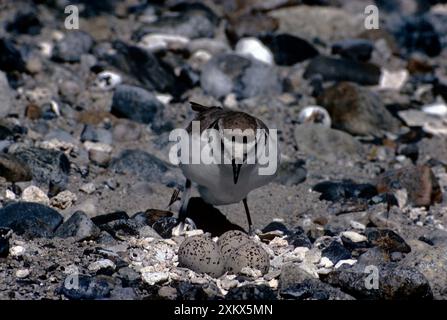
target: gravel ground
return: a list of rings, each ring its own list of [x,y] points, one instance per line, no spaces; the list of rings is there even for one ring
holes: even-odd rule
[[[144,1],[5,1],[0,3],[0,299],[135,299],[166,300],[275,299],[321,300],[334,299],[447,299],[447,66],[447,5],[440,1],[340,1],[212,0],[199,2],[174,0]],[[179,168],[169,163],[170,130],[185,127],[193,116],[189,101],[244,111],[263,120],[271,128],[278,128],[281,162],[276,180],[250,193],[248,199],[256,234],[249,238],[243,203],[214,207],[205,203],[194,188],[188,213],[198,228],[181,235],[174,232],[179,202],[167,207],[175,189],[183,190],[185,180]],[[377,4],[380,13],[379,30],[365,28],[365,7]],[[67,30],[65,7],[72,4],[79,9],[79,29]],[[325,115],[324,122],[307,115],[310,106],[319,106]]]

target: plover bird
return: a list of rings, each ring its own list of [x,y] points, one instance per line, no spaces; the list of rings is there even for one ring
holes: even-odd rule
[[[206,153],[203,148],[210,148],[209,144],[218,141],[219,145],[211,154],[214,162],[206,161],[202,158],[194,163],[194,151],[189,154],[186,163],[179,162],[179,166],[186,178],[186,183],[179,215],[181,228],[185,226],[186,213],[191,191],[192,183],[196,183],[201,198],[206,202],[212,205],[226,205],[242,201],[245,209],[250,234],[253,234],[253,226],[247,202],[247,196],[249,192],[270,182],[275,178],[279,161],[279,153],[275,130],[270,130],[261,120],[246,113],[217,107],[208,107],[191,102],[192,110],[196,112],[196,116],[191,122],[186,129],[189,139],[193,143],[200,141],[200,154]],[[213,132],[217,136],[210,139],[203,139],[204,130]],[[200,136],[193,131],[200,125]],[[268,152],[268,162],[265,156]],[[264,171],[260,168],[268,169]]]

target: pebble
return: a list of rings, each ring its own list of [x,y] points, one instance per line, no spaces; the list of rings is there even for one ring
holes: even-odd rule
[[[86,53],[92,48],[93,44],[93,40],[91,36],[87,33],[83,31],[71,31],[64,34],[62,39],[57,42],[52,51],[53,57],[55,59],[58,61],[69,62],[79,62],[81,59],[81,55]]]
[[[286,66],[290,66],[299,63],[316,56],[319,54],[318,50],[310,43],[304,39],[297,37],[293,35],[284,33],[278,34],[270,34],[262,36],[261,39],[268,47],[272,52],[274,57],[274,61],[277,65]]]
[[[377,179],[376,185],[379,193],[394,192],[398,189],[406,189],[410,205],[417,207],[425,206],[425,207],[442,202],[442,192],[440,189],[439,183],[430,167],[423,165],[417,166],[407,166],[401,169],[389,170],[380,175]]]
[[[21,200],[27,202],[42,203],[40,204],[48,205],[50,204],[50,200],[46,194],[41,189],[36,186],[29,186],[23,190],[21,197]]]
[[[55,197],[51,198],[50,202],[51,206],[63,210],[72,207],[77,200],[77,196],[73,193],[70,191],[66,190],[57,194]]]
[[[325,108],[318,106],[307,106],[301,110],[298,116],[298,122],[302,124],[303,123],[308,123],[319,124],[329,128],[331,127],[331,118],[328,112]]]
[[[273,59],[273,55],[270,51],[261,41],[256,38],[252,37],[243,38],[238,41],[235,47],[235,52],[242,55],[251,57],[257,60],[265,63],[270,65],[274,63]]]
[[[81,191],[87,194],[91,194],[95,192],[96,191],[96,187],[94,183],[85,183],[87,184],[83,184],[80,188],[80,192]]]
[[[84,212],[80,211],[76,211],[72,216],[65,221],[56,231],[55,236],[63,238],[73,237],[77,241],[82,241],[92,239],[99,237],[101,231],[91,220]]]
[[[13,182],[28,181],[32,179],[31,171],[27,165],[18,159],[14,155],[8,154],[0,153],[0,176],[4,177],[8,181]]]
[[[22,279],[28,277],[30,274],[30,270],[28,269],[21,269],[16,271],[15,276],[20,279]]]
[[[95,80],[95,85],[99,88],[106,91],[114,89],[114,88],[122,83],[122,77],[118,74],[111,71],[103,71],[99,73],[98,74]]]
[[[23,255],[24,255],[25,251],[26,251],[25,247],[16,245],[10,248],[9,251],[10,256],[15,257],[19,257]]]
[[[394,132],[397,130],[399,123],[385,107],[380,97],[368,89],[352,83],[346,82],[340,82],[324,90],[317,100],[320,105],[326,108],[331,117],[334,128],[342,130],[354,135],[375,135],[379,132],[383,131]]]
[[[278,94],[282,91],[282,87],[276,71],[273,67],[261,62],[234,54],[217,54],[203,66],[200,80],[201,86],[205,92],[218,99],[223,98],[230,93],[234,93],[238,99],[248,98],[260,95]]]
[[[333,54],[337,54],[345,58],[357,61],[361,61],[365,62],[370,60],[374,49],[374,45],[371,41],[363,39],[343,39],[345,40],[338,41],[333,44],[331,49]]]
[[[380,68],[376,65],[344,59],[340,59],[322,56],[317,56],[310,61],[305,70],[304,75],[305,79],[310,79],[318,75],[322,77],[324,81],[332,81],[343,82],[343,81],[356,83],[360,85],[375,85],[379,84],[380,78],[382,73]]]
[[[39,237],[52,237],[56,228],[63,222],[63,217],[55,210],[41,204],[35,203],[20,202],[16,203],[10,204],[0,209],[0,227],[5,227],[13,229],[16,234],[23,235],[30,238]]]
[[[115,270],[116,266],[111,260],[107,259],[103,259],[92,263],[88,266],[88,270],[96,273],[102,270],[107,269]]]
[[[353,242],[355,243],[367,241],[367,237],[356,232],[352,231],[346,231],[341,233],[342,236],[347,238]]]
[[[116,116],[130,119],[142,123],[149,124],[155,122],[154,118],[158,112],[161,112],[163,105],[156,97],[153,93],[142,88],[123,84],[116,87],[111,108],[111,113]]]
[[[296,126],[294,136],[299,150],[304,153],[329,162],[335,162],[339,159],[346,158],[346,155],[350,155],[350,159],[360,158],[362,152],[361,144],[350,135],[342,131],[318,125],[310,124],[304,124],[302,125]]]

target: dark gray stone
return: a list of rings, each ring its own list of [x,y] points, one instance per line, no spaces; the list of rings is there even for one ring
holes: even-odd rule
[[[27,165],[18,159],[14,155],[8,154],[0,153],[0,176],[5,178],[8,181],[13,182],[28,181],[32,179],[31,171]]]
[[[234,54],[229,54],[225,53],[214,56],[202,69],[201,78],[201,86],[206,92],[219,99],[223,98],[228,94],[233,92],[238,99],[248,98],[260,95],[267,95],[278,94],[282,92],[282,86],[275,68],[264,63]]]
[[[96,277],[92,277],[85,275],[68,275],[69,279],[65,281],[60,290],[61,294],[62,294],[69,299],[74,300],[92,300],[103,299],[109,297],[112,290],[114,286],[113,283],[109,277],[100,276]]]
[[[17,234],[32,238],[35,237],[52,237],[56,229],[63,221],[63,217],[55,210],[46,206],[36,203],[19,202],[19,203],[10,204],[0,210],[0,227],[4,227],[11,228]]]
[[[304,76],[307,80],[317,75],[321,75],[324,81],[349,81],[358,83],[362,85],[377,85],[379,82],[381,74],[380,68],[376,65],[344,59],[340,59],[322,56],[318,56],[310,61],[305,71]]]
[[[124,117],[141,123],[150,124],[154,122],[156,116],[162,113],[164,105],[156,98],[154,94],[142,88],[128,85],[121,85],[116,88],[113,98],[111,109],[111,113],[118,117]]]
[[[64,238],[73,237],[76,241],[80,241],[92,239],[99,237],[101,231],[91,220],[85,213],[81,211],[77,211],[66,221],[56,230],[55,236],[57,237]]]
[[[94,43],[93,38],[87,33],[83,31],[69,31],[65,33],[64,38],[58,42],[56,44],[53,51],[53,59],[58,61],[69,62],[79,62],[81,59],[81,55],[89,52],[92,47]]]
[[[389,263],[378,266],[378,289],[368,289],[366,284],[371,284],[372,272],[361,265],[354,265],[354,267],[347,267],[343,266],[327,275],[323,280],[329,284],[336,287],[358,299],[384,299],[388,300],[417,299],[432,299],[433,295],[429,283],[422,273],[415,268],[410,267],[400,266],[395,263]]]
[[[110,165],[110,169],[118,173],[128,174],[137,177],[139,180],[160,182],[163,178],[164,174],[168,171],[168,167],[166,163],[154,156],[141,150],[124,150],[117,158],[113,159]]]
[[[30,167],[34,181],[39,184],[43,185],[50,186],[50,197],[65,189],[67,184],[70,170],[70,163],[66,155],[61,151],[30,147],[25,147],[19,149],[14,152],[15,156]]]

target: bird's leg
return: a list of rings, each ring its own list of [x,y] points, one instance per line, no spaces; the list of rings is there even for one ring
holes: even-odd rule
[[[244,206],[246,214],[249,227],[249,234],[250,236],[254,235],[254,231],[250,214],[247,202],[247,198],[244,198],[243,201]]]
[[[187,217],[187,210],[191,194],[191,187],[192,185],[191,180],[187,179],[186,181],[184,190],[182,198],[182,203],[179,212],[178,217],[179,223],[174,229],[172,232],[173,235],[180,235],[184,233],[184,232],[188,230],[192,230],[196,229],[196,226],[192,219],[188,218]]]
[[[182,198],[182,203],[179,212],[179,220],[183,222],[186,220],[187,209],[189,202],[191,194],[191,184],[192,186],[191,180],[187,179],[186,181],[184,190]]]

